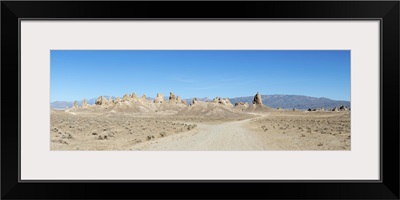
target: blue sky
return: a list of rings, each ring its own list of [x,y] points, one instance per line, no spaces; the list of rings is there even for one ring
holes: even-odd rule
[[[231,97],[251,96],[258,92],[262,94],[282,94],[303,95],[315,97],[324,97],[336,100],[350,100],[350,51],[346,50],[290,50],[154,50],[51,50],[51,56],[50,83],[51,101],[69,101],[94,98],[102,95],[121,96],[126,93],[136,92],[139,96],[145,94],[150,97],[155,97],[158,92],[168,97],[170,90],[182,98],[203,97]]]

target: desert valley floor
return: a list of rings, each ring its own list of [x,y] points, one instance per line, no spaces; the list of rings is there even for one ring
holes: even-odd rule
[[[350,111],[306,111],[273,109],[265,106],[259,107],[252,105],[244,107],[236,106],[229,106],[216,102],[195,102],[190,106],[171,106],[169,102],[165,102],[163,106],[158,106],[154,111],[137,112],[127,109],[132,102],[128,101],[110,106],[89,105],[85,108],[79,108],[64,110],[51,110],[50,145],[50,150],[140,150],[149,151],[153,150],[170,151],[182,150],[186,151],[213,151],[217,150],[230,151],[296,150],[350,150]]]

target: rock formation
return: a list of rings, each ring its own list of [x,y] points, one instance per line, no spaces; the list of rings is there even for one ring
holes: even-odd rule
[[[197,99],[198,98],[194,98],[193,100],[192,98],[192,101],[190,105],[191,105],[191,106],[196,104],[198,102]]]
[[[122,102],[122,99],[119,97],[117,97],[114,101],[115,104]]]
[[[228,105],[233,106],[231,102],[230,102],[228,98],[222,99],[224,98],[217,97],[215,98],[210,102],[214,103],[218,103],[224,105]]]
[[[181,99],[178,95],[176,98],[177,103],[180,103],[181,101]]]
[[[348,108],[347,107],[342,105],[339,109],[341,111],[348,111]]]
[[[95,103],[95,105],[104,105],[108,104],[108,102],[106,98],[102,96],[101,96],[99,97],[98,97]]]
[[[258,106],[262,106],[263,105],[262,102],[262,98],[260,94],[259,93],[258,91],[254,98],[253,103],[254,104]]]
[[[170,91],[169,102],[177,103],[176,102],[176,96],[171,92]]]
[[[316,108],[311,111],[325,111],[325,109],[323,108]]]
[[[154,101],[154,103],[163,103],[164,99],[163,95],[161,93],[157,93],[157,95]]]
[[[220,99],[219,97],[215,97],[212,101],[214,103],[219,103]]]
[[[335,107],[331,110],[334,111],[339,111],[339,108],[337,107]]]
[[[87,108],[88,106],[86,99],[83,99],[82,102],[82,106],[80,107],[84,108]]]
[[[144,100],[147,100],[147,98],[146,94],[143,94],[141,98]]]
[[[136,93],[133,92],[130,96],[131,98],[137,100],[138,98],[136,94]]]
[[[74,101],[72,108],[73,109],[77,109],[78,107],[78,102],[76,101]]]
[[[113,99],[111,95],[109,98],[108,104],[109,103],[113,103]]]
[[[185,105],[187,105],[187,104],[186,100],[181,100],[181,103]]]
[[[226,105],[232,106],[234,105],[230,102],[229,98],[225,98],[224,101],[225,106]]]
[[[130,99],[130,98],[128,94],[124,94],[123,99],[125,101],[131,100]]]
[[[234,106],[240,106],[249,107],[248,103],[246,102],[238,102],[234,104],[236,105]]]

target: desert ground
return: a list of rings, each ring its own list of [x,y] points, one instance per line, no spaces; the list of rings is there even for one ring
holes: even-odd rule
[[[350,111],[337,109],[333,111],[319,110],[313,111],[273,109],[263,105],[260,97],[256,95],[252,104],[239,103],[235,105],[230,104],[229,99],[217,98],[209,102],[202,102],[194,100],[188,105],[171,93],[167,102],[161,94],[153,101],[148,101],[145,97],[139,98],[134,94],[115,100],[109,100],[99,97],[95,105],[84,104],[80,107],[76,105],[71,109],[61,110],[51,110],[50,117],[50,150],[87,150],[91,151],[104,150],[149,151],[251,151],[278,150],[351,150],[350,123]]]

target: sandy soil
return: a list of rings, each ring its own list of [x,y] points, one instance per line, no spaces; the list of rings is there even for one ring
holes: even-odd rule
[[[351,150],[350,140],[350,112],[325,112],[283,111],[279,112],[271,112],[269,116],[253,119],[246,125],[248,129],[258,132],[261,136],[267,150]]]
[[[51,150],[212,150],[227,150],[232,151],[241,150],[350,150],[350,112],[315,112],[293,111],[274,111],[251,113],[239,113],[235,111],[228,113],[217,107],[203,113],[204,107],[199,107],[198,115],[182,114],[178,112],[162,111],[141,114],[137,113],[103,112],[77,112],[51,111],[51,125],[50,130]]]
[[[192,131],[187,132],[160,139],[156,141],[152,141],[135,145],[135,149],[140,150],[204,150],[208,151],[225,150],[231,151],[244,150],[262,150],[266,149],[265,144],[264,144],[260,135],[253,131],[246,129],[244,125],[248,123],[250,119],[219,123],[199,123],[197,128]]]
[[[164,119],[145,117],[147,116],[136,117],[132,115],[120,114],[106,114],[80,113],[56,111],[51,113],[51,150],[130,150],[133,145],[146,141],[168,136],[190,130],[196,127],[196,124],[181,123],[177,123]]]

